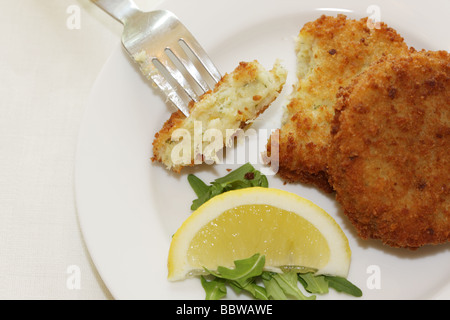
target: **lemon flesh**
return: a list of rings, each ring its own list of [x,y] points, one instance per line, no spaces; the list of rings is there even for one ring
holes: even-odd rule
[[[273,206],[260,204],[258,205],[243,205],[228,210],[199,230],[191,242],[187,254],[190,265],[195,268],[207,267],[208,269],[220,266],[232,267],[234,260],[247,258],[256,253],[265,254],[266,264],[272,266],[312,266],[318,269],[326,265],[329,259],[329,248],[326,240],[315,226],[297,214]]]
[[[204,272],[204,267],[214,271],[218,266],[233,267],[235,260],[244,259],[258,253],[266,257],[265,269],[281,273],[281,267],[302,267],[316,269],[318,274],[326,274],[346,277],[349,269],[351,254],[347,238],[335,220],[322,209],[310,201],[290,192],[269,188],[254,187],[226,192],[209,200],[188,217],[172,238],[168,259],[168,279],[172,281],[186,278]]]

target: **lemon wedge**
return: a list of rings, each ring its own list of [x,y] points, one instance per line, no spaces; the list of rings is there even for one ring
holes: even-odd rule
[[[181,280],[193,275],[202,274],[205,267],[210,270],[216,270],[218,266],[233,267],[235,260],[244,259],[258,253],[265,256],[266,262],[264,269],[281,273],[282,268],[301,267],[317,269],[317,274],[325,274],[346,277],[349,269],[351,253],[347,237],[333,218],[322,209],[310,201],[290,192],[271,188],[254,187],[226,192],[213,198],[205,203],[189,216],[173,236],[168,257],[168,279],[172,281]]]

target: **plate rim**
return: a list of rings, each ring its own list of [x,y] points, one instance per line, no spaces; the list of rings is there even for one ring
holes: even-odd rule
[[[89,257],[92,261],[101,279],[111,294],[115,298],[120,298],[121,294],[120,292],[116,292],[115,286],[111,283],[111,279],[105,275],[104,266],[100,263],[92,252],[92,242],[89,241],[90,235],[87,235],[86,221],[80,213],[83,209],[83,201],[79,199],[80,195],[79,188],[81,187],[79,183],[80,175],[80,159],[81,155],[79,151],[81,147],[83,135],[86,134],[86,119],[89,115],[89,109],[91,106],[93,96],[112,60],[117,53],[119,51],[123,50],[119,40],[117,45],[107,58],[96,78],[90,92],[82,118],[77,140],[75,155],[75,163],[73,172],[74,176],[74,189],[76,214],[83,240],[88,252]],[[450,280],[448,284],[443,286],[439,292],[432,296],[439,299],[449,291],[450,287]],[[156,8],[161,8],[167,2],[175,2],[170,0],[166,0],[157,4]],[[418,3],[421,1],[414,1],[414,3]]]

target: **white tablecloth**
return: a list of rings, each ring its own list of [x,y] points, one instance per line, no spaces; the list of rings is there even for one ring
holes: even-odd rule
[[[0,84],[0,299],[113,299],[98,274],[85,246],[78,223],[74,197],[74,163],[77,138],[84,110],[93,84],[107,58],[120,41],[122,26],[94,5],[88,0],[25,0],[9,1],[3,0],[0,5],[1,19]],[[159,0],[136,0],[137,5],[144,10],[150,10]],[[450,289],[442,294],[442,298],[450,297]]]
[[[77,137],[84,110],[93,83],[109,55],[120,41],[122,26],[88,0],[20,0],[16,1],[1,1],[0,38],[0,131],[0,299],[113,299],[96,271],[85,247],[78,223],[74,197],[73,174]],[[150,10],[157,0],[136,0],[137,4],[144,10]]]

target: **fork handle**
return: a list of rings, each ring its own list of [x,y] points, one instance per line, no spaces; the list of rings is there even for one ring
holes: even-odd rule
[[[141,12],[136,5],[133,0],[90,0],[95,4],[121,23],[125,25],[128,19],[134,15]]]

